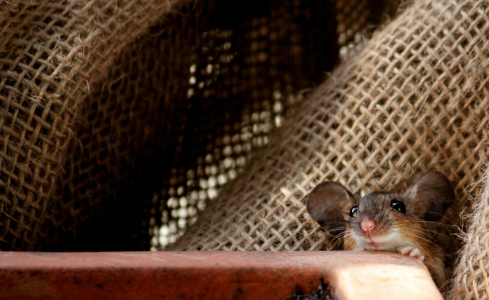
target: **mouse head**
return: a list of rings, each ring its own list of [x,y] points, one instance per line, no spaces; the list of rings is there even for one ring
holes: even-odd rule
[[[416,220],[422,220],[435,222],[440,220],[447,209],[454,203],[455,195],[448,179],[438,171],[431,171],[424,174],[404,193],[389,193],[383,192],[370,194],[364,197],[356,197],[338,182],[330,181],[323,182],[317,186],[306,196],[306,208],[312,219],[332,234],[337,235],[348,229],[360,235],[371,234],[384,235],[393,225],[403,221],[408,222]]]

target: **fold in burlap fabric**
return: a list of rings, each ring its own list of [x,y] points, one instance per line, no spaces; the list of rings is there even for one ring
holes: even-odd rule
[[[81,115],[86,109],[86,100],[89,93],[103,83],[109,68],[121,52],[171,10],[177,1],[111,1],[107,2],[87,1],[45,1],[15,0],[1,3],[0,8],[0,211],[0,248],[5,249],[38,249],[50,239],[54,239],[54,233],[47,235],[46,230],[49,221],[59,234],[72,229],[80,209],[87,209],[88,203],[80,203],[66,207],[59,201],[62,178],[71,171],[65,166],[67,150],[80,141],[73,140],[73,132]]]
[[[334,72],[270,139],[269,146],[254,154],[249,166],[241,176],[223,190],[221,195],[200,217],[198,221],[170,250],[315,250],[328,248],[331,239],[311,221],[304,207],[303,198],[317,183],[327,179],[339,181],[356,193],[384,189],[403,189],[413,182],[414,177],[429,169],[437,169],[444,173],[452,182],[459,200],[457,207],[449,213],[455,218],[465,204],[469,205],[479,188],[476,184],[482,177],[482,168],[488,157],[486,146],[488,119],[486,109],[489,103],[488,77],[489,73],[489,8],[486,1],[419,0],[404,11],[400,16],[374,35],[361,52]],[[463,289],[485,293],[488,280],[483,270],[487,270],[487,252],[485,248],[466,246],[463,256],[473,263],[464,267],[465,281],[455,287],[457,295]],[[487,232],[485,222],[472,224],[472,231],[484,236]],[[478,263],[479,269],[469,272]]]

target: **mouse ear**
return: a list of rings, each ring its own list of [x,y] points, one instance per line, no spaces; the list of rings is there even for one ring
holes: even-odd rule
[[[426,221],[439,221],[445,212],[455,201],[455,193],[448,179],[441,173],[437,171],[431,171],[422,175],[405,194],[405,196],[415,203],[415,209],[422,215]]]
[[[329,232],[336,235],[342,232],[346,229],[346,223],[348,219],[348,213],[353,202],[354,197],[349,191],[338,182],[331,181],[327,181],[319,184],[306,196],[306,208],[312,219],[315,221]]]

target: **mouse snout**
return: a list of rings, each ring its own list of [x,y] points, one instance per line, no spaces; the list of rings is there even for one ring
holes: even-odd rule
[[[365,232],[369,232],[373,230],[375,228],[375,224],[373,220],[372,220],[368,217],[364,217],[361,222],[360,224],[361,230]]]

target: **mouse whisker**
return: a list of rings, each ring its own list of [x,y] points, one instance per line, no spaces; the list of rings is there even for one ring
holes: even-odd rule
[[[440,235],[448,238],[452,238],[451,237],[445,234],[431,230],[425,228],[421,229],[414,228],[410,227],[402,227],[394,226],[391,228],[405,229],[420,232],[428,232],[432,233],[436,235]]]
[[[347,222],[345,221],[334,220],[328,221],[329,220],[319,221],[318,223],[324,230],[329,231],[336,230],[334,229],[341,228],[343,231],[346,227]]]
[[[338,231],[343,232],[344,230],[344,228],[340,227],[336,228],[330,229],[327,231],[333,234],[333,232]],[[336,235],[338,235],[337,233]]]
[[[412,230],[414,230],[422,232],[429,232],[433,234],[438,235],[444,236],[448,238],[449,238],[451,237],[443,233],[435,231],[435,230],[428,229],[426,228],[420,229],[416,229],[411,227]]]
[[[450,236],[454,234],[448,235],[441,232],[439,232],[435,230],[429,229],[431,228],[425,228],[427,227],[423,226],[423,230],[428,232],[432,232],[431,233],[444,236],[448,238],[453,238],[453,236]],[[455,227],[450,227],[453,228]]]
[[[425,241],[429,243],[438,248],[446,254],[446,252],[439,246],[433,242],[426,238],[418,234],[411,232],[407,233],[402,233],[406,235],[415,237]],[[407,227],[406,229],[408,229]]]
[[[323,223],[329,222],[327,223],[347,223],[348,221],[341,219],[323,219],[319,221]]]
[[[439,246],[435,243],[431,241],[430,240],[423,237],[414,233],[408,233],[404,232],[403,234],[410,236],[412,236],[418,238],[427,242],[431,244],[442,251],[445,255],[448,255],[446,251],[441,247]],[[410,228],[405,228],[408,229]]]
[[[335,248],[337,244],[341,243],[344,239],[345,236],[347,236],[347,234],[346,232],[342,232],[332,238],[332,240],[328,243],[327,248],[330,249]]]
[[[429,221],[421,220],[415,220],[415,222],[422,223],[429,223],[437,225],[441,225],[451,228],[456,229],[456,227],[452,225],[442,223],[442,222]]]
[[[337,249],[337,245],[339,245],[342,241],[342,239],[338,237],[333,238],[329,243],[328,242],[327,249]]]

